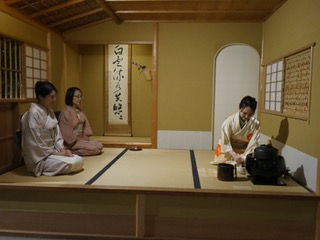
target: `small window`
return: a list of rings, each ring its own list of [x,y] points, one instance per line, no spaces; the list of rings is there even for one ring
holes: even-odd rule
[[[271,111],[280,112],[282,111],[283,93],[283,60],[281,60],[267,65],[266,67],[265,82],[265,104],[264,109],[267,111]]]
[[[24,46],[25,56],[25,60],[26,92],[26,98],[35,98],[34,88],[35,84],[37,81],[41,81],[48,80],[48,56],[47,51],[39,48],[27,45]]]
[[[21,55],[21,42],[2,36],[0,36],[0,95],[0,99],[18,99],[22,97],[21,90],[22,80]]]

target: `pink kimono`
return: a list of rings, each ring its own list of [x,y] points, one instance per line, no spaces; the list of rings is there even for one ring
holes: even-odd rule
[[[88,120],[84,113],[79,110],[74,108],[70,106],[65,106],[65,108],[61,111],[59,119],[59,124],[62,135],[66,146],[74,153],[82,156],[89,155],[95,155],[100,154],[103,148],[102,144],[96,141],[90,140],[88,137],[92,135],[92,131]]]

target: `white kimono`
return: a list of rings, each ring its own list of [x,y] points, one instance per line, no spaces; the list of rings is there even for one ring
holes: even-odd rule
[[[230,161],[233,162],[230,154],[226,153],[233,150],[235,152],[239,154],[245,159],[247,154],[252,153],[259,144],[259,140],[260,136],[259,131],[260,128],[259,121],[252,117],[245,124],[241,129],[240,122],[239,110],[238,112],[228,117],[223,123],[221,129],[221,136],[219,140],[218,144],[216,148],[214,159],[210,164],[216,164]]]
[[[22,152],[25,163],[28,170],[34,173],[35,176],[45,175],[50,176],[61,174],[65,174],[81,170],[83,165],[83,159],[76,155],[72,157],[52,155],[53,152],[61,152],[64,148],[63,141],[57,121],[53,112],[48,110],[39,104],[31,103],[29,111],[24,114],[21,119],[22,137]]]

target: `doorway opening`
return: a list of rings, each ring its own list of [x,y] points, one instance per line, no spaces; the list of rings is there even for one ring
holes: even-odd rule
[[[245,96],[249,95],[257,99],[258,95],[259,78],[260,56],[256,49],[249,45],[243,44],[233,44],[222,47],[215,56],[214,66],[215,72],[213,88],[213,122],[212,120],[213,150],[217,146],[218,140],[220,136],[221,126],[224,120],[230,115],[238,111],[240,101]]]

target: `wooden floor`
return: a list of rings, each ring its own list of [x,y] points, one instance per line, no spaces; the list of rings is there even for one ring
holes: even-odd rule
[[[0,183],[24,183],[47,184],[64,184],[79,185],[90,184],[96,186],[142,187],[153,188],[188,189],[192,190],[195,189],[194,175],[191,164],[190,151],[186,150],[176,150],[144,149],[141,151],[127,151],[116,161],[111,165],[114,160],[120,153],[126,150],[122,148],[105,148],[102,155],[96,156],[85,157],[84,170],[78,173],[51,177],[41,176],[36,178],[27,172],[25,166],[16,169],[10,172],[0,175]],[[288,186],[277,186],[253,185],[246,175],[239,175],[237,181],[226,182],[217,180],[217,168],[209,163],[212,159],[213,155],[213,151],[194,151],[195,161],[199,178],[200,189],[209,190],[241,190],[257,192],[261,191],[276,192],[299,193],[309,193],[306,189],[299,185],[290,178],[283,179]],[[108,169],[97,177],[96,175],[109,164]]]

